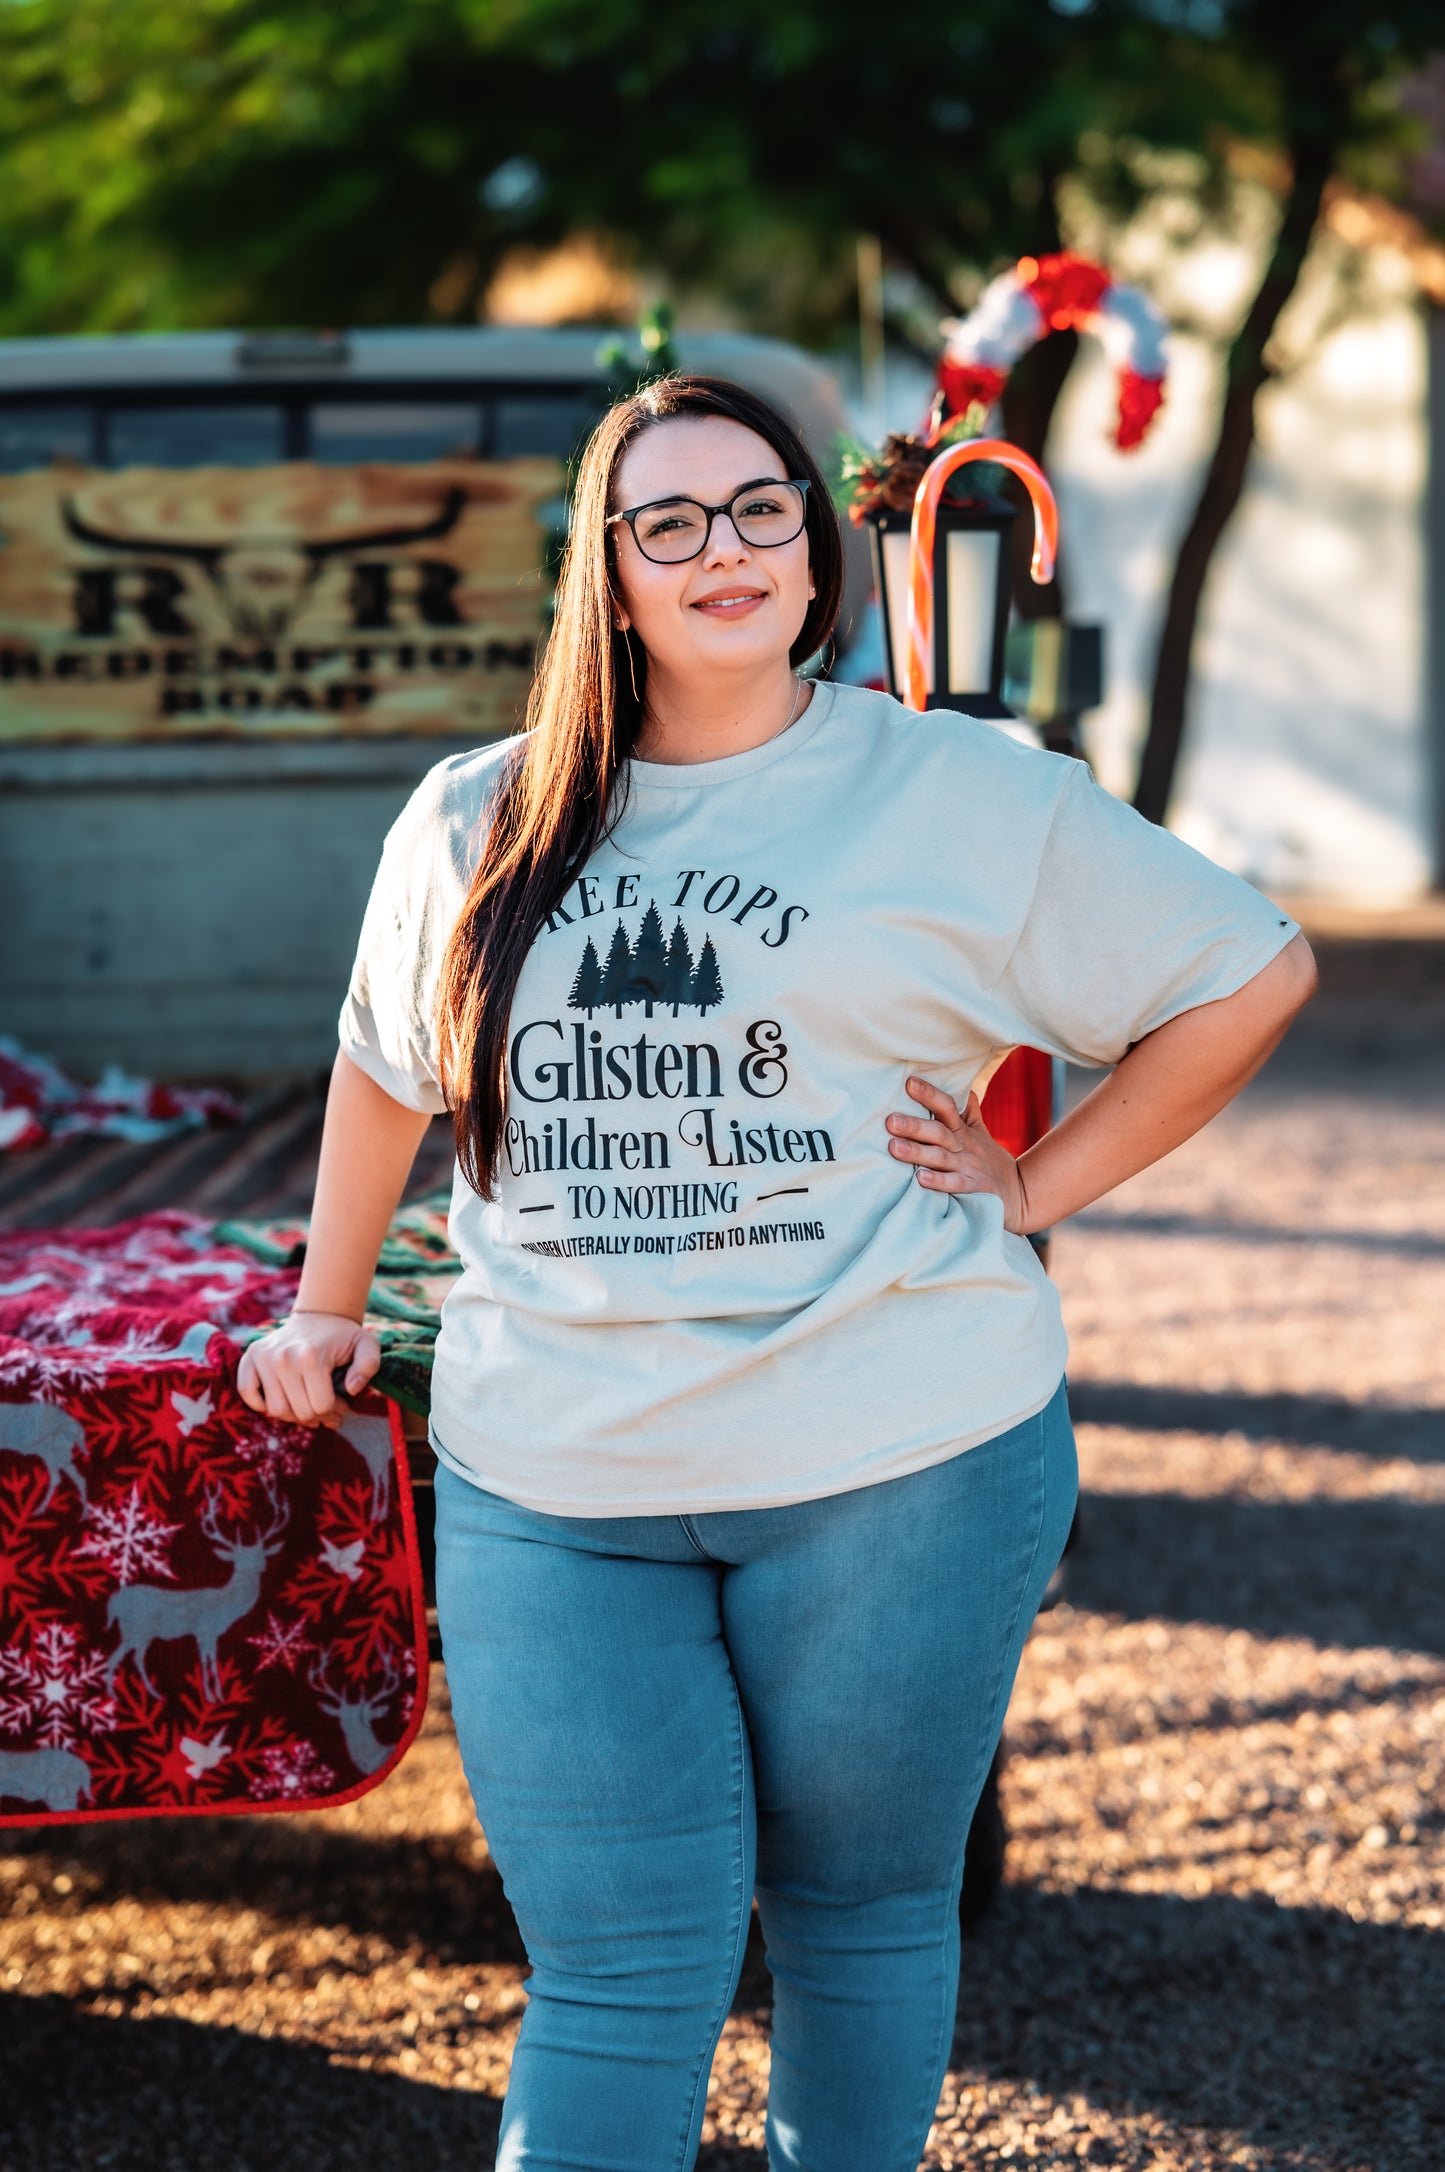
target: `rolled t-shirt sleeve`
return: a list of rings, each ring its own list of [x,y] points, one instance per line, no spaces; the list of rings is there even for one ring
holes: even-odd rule
[[[991,992],[1010,1038],[1091,1066],[1111,1066],[1144,1036],[1186,1010],[1226,997],[1243,986],[1300,932],[1296,924],[1256,890],[1099,788],[1082,763],[1074,765],[1060,797],[1042,856],[1036,889],[1009,960]]]
[[[340,1047],[349,1059],[397,1102],[423,1113],[442,1114],[446,1107],[439,1076],[434,1015],[441,956],[460,900],[459,886],[438,847],[425,783],[388,834],[363,920],[355,963],[339,1022]]]

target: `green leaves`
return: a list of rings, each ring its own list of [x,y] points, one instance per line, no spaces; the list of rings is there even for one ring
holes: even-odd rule
[[[1056,242],[1058,193],[1065,180],[1123,211],[1139,196],[1142,148],[1192,151],[1205,187],[1231,137],[1277,146],[1320,77],[1313,61],[1328,42],[1352,117],[1342,156],[1379,188],[1399,174],[1405,137],[1392,86],[1431,31],[1434,6],[1325,0],[1303,16],[1284,0],[1220,0],[1207,25],[1170,0],[1099,0],[1085,14],[1003,0],[914,0],[890,13],[858,0],[674,0],[287,0],[8,0],[0,16],[0,331],[423,321],[466,309],[509,247],[546,246],[576,228],[611,233],[683,298],[720,293],[743,322],[820,344],[852,333],[854,234],[878,233],[889,260],[944,309],[951,280]],[[511,161],[536,170],[538,189],[506,205],[485,200],[482,184]],[[461,260],[476,267],[470,280],[442,276]]]

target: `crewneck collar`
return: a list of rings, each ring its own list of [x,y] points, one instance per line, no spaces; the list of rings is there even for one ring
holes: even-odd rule
[[[628,762],[630,783],[641,789],[688,790],[728,783],[761,770],[799,751],[815,734],[832,709],[835,693],[832,682],[816,682],[811,700],[805,713],[783,731],[755,747],[734,755],[705,762],[670,764],[652,762],[633,757]]]

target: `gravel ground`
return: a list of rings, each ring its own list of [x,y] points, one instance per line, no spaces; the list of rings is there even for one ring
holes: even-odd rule
[[[1074,1339],[1071,1372],[1087,1498],[1066,1601],[1034,1633],[1010,1714],[1008,1883],[996,1910],[966,1945],[954,2062],[925,2163],[930,2168],[1105,2165],[1175,2172],[1438,2172],[1445,2163],[1445,1366],[1445,928],[1369,943],[1326,928],[1324,997],[1281,1060],[1208,1134],[1063,1232],[1054,1256]],[[363,1802],[327,1816],[94,1827],[0,1838],[0,2165],[4,2172],[271,2172],[366,2166],[476,2172],[491,2162],[507,2062],[524,1997],[522,1952],[460,1779],[439,1670],[426,1734],[397,1777]],[[715,2071],[702,2172],[762,2172],[768,1985],[755,1942]]]

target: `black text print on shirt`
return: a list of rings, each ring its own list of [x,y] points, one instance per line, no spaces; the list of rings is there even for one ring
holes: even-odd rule
[[[724,918],[755,935],[769,948],[782,948],[795,926],[810,918],[808,908],[796,903],[783,905],[776,887],[759,882],[750,889],[735,872],[712,876],[707,869],[678,869],[675,894],[667,901],[671,909],[680,909],[689,901],[706,916]],[[620,912],[638,905],[641,875],[631,871],[611,878],[581,875],[545,920],[543,934],[613,911]]]
[[[655,897],[649,898],[633,934],[620,914],[606,939],[588,934],[555,981],[557,1014],[524,1019],[512,1032],[508,1058],[511,1107],[503,1140],[510,1175],[564,1180],[519,1210],[540,1215],[562,1209],[569,1222],[610,1224],[618,1235],[584,1252],[628,1256],[620,1237],[634,1221],[724,1219],[776,1197],[806,1198],[807,1184],[739,1193],[738,1184],[701,1181],[715,1172],[797,1170],[836,1159],[832,1136],[819,1124],[789,1124],[782,1109],[757,1110],[758,1102],[776,1103],[789,1085],[788,1045],[780,1021],[764,1017],[733,1027],[726,1016],[725,964],[702,915],[741,893],[742,884],[731,876],[698,892],[695,908],[674,914],[670,934]],[[770,1241],[818,1241],[800,1225],[769,1228]],[[601,883],[580,892],[583,919],[601,911]],[[680,898],[702,871],[682,871]],[[807,914],[802,906],[789,908],[780,928]],[[775,893],[764,884],[750,895],[776,903]],[[719,1105],[736,1093],[742,1102],[736,1114]],[[638,881],[631,875],[618,878],[619,893]]]

